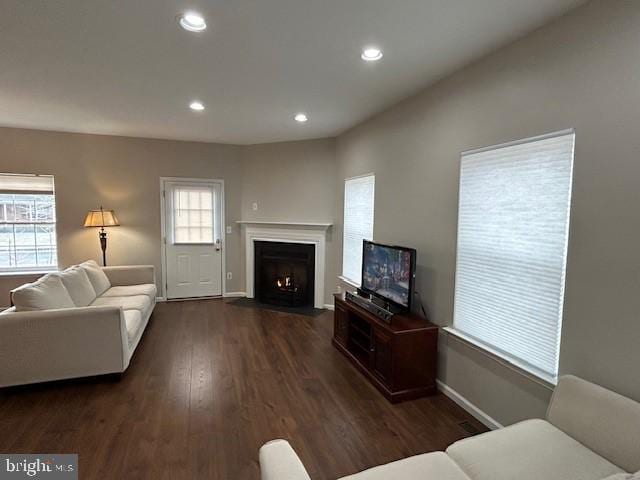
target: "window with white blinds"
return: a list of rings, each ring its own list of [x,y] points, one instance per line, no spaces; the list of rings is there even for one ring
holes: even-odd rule
[[[457,255],[453,331],[484,347],[515,365],[551,383],[557,379],[564,292],[574,149],[574,134],[572,130],[464,153],[461,159]]]
[[[343,267],[342,276],[359,286],[361,282],[363,240],[372,240],[373,236],[374,213],[375,175],[366,175],[345,180],[344,213],[343,256]]]
[[[52,176],[0,174],[0,272],[21,272],[55,270],[57,266],[56,216],[55,208],[54,181]]]

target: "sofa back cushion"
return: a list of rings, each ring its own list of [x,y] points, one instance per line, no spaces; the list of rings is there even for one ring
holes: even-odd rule
[[[82,307],[89,306],[96,298],[96,293],[93,286],[88,277],[84,269],[78,266],[73,266],[63,271],[58,274],[74,303],[78,307]]]
[[[640,471],[640,404],[630,399],[599,386],[573,376],[568,375],[561,377],[552,397],[547,414],[548,421],[590,449],[624,470],[630,472]]]
[[[94,289],[96,296],[100,296],[111,287],[111,283],[106,275],[94,260],[89,260],[79,265],[86,273]]]
[[[26,311],[71,308],[76,307],[58,274],[46,274],[35,282],[23,285],[15,289],[11,293],[12,300],[17,312]]]

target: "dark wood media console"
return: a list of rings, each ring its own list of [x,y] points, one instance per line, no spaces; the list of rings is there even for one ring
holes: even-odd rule
[[[356,304],[346,301],[343,294],[335,294],[334,299],[335,307],[333,345],[348,358],[389,401],[393,403],[425,396],[436,392],[436,378],[438,327],[417,315],[409,314],[396,314],[391,324],[387,324]]]

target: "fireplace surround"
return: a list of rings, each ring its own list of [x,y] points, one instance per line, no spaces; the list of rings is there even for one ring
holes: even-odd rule
[[[254,243],[258,241],[268,241],[313,244],[315,248],[314,265],[314,300],[313,307],[318,308],[331,308],[325,302],[325,277],[326,243],[327,230],[332,227],[330,223],[306,223],[284,222],[237,221],[242,226],[245,252],[245,265],[246,297],[255,298],[254,289],[255,285],[254,276],[255,272],[254,261],[255,250]]]

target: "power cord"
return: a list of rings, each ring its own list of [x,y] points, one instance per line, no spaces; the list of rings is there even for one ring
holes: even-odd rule
[[[419,302],[420,308],[424,317],[424,318],[428,320],[428,316],[425,309],[419,292],[416,290],[415,292],[414,290],[414,295],[417,297]]]

